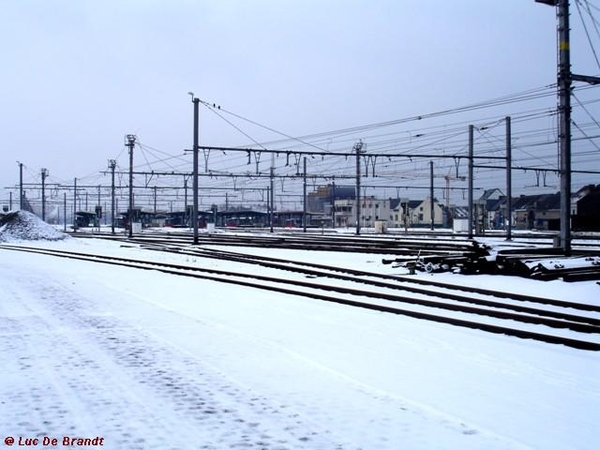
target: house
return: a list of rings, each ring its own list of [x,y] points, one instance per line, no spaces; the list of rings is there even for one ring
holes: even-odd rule
[[[307,210],[314,213],[321,213],[327,215],[331,214],[331,209],[333,204],[336,200],[355,199],[356,197],[356,188],[353,186],[340,186],[333,184],[329,184],[324,186],[319,186],[315,191],[307,193]]]
[[[512,212],[508,216],[506,211],[507,198],[498,188],[486,190],[473,204],[473,226],[476,234],[481,234],[487,229],[505,229],[509,220],[512,227],[518,230],[530,229],[556,231],[560,229],[560,193],[548,194],[524,195],[512,198]],[[586,185],[571,196],[571,226],[574,231],[600,231],[600,185]],[[410,205],[410,211],[411,225],[416,226],[428,225],[430,205],[427,198],[423,203],[416,206]],[[468,207],[460,206],[450,206],[446,212],[447,216],[453,220],[468,220]],[[401,206],[395,211],[394,219],[401,218]],[[436,207],[436,226],[438,223],[438,211]]]
[[[360,197],[360,227],[374,227],[376,222],[383,221],[388,226],[394,226],[393,215],[390,207],[391,199],[378,199],[373,196]],[[335,227],[349,227],[356,226],[356,199],[339,199],[335,201]]]
[[[600,231],[600,185],[587,185],[572,195],[571,202],[572,228],[575,231]]]
[[[519,230],[531,229],[544,230],[560,230],[560,193],[553,194],[531,195],[523,195],[512,200],[514,222],[515,228]]]
[[[334,206],[335,216],[335,223],[334,225],[336,228],[341,227],[350,227],[356,225],[356,219],[355,205],[356,203],[354,199],[342,199],[338,200],[335,200]]]
[[[474,204],[475,208],[475,220],[477,231],[481,232],[486,229],[501,229],[505,228],[505,221],[506,197],[499,189],[494,188],[492,189],[487,189]]]
[[[428,197],[422,201],[415,207],[409,211],[410,222],[411,226],[422,227],[431,225],[431,208],[432,202],[431,197]],[[434,198],[433,200],[434,226],[440,226],[444,225],[444,218],[446,214],[441,204]]]
[[[394,199],[393,202],[390,198],[392,213],[392,227],[405,227],[411,226],[411,217],[410,212],[419,206],[423,202],[419,200],[410,200],[406,198],[402,199]]]
[[[390,203],[390,199],[377,199],[373,196],[361,198],[361,225],[367,227],[374,227],[376,222],[382,221],[386,223],[386,226],[391,226],[393,217],[391,212]]]

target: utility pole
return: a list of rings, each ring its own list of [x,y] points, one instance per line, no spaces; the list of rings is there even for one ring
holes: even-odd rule
[[[431,220],[430,229],[433,231],[435,227],[434,226],[435,217],[434,200],[434,178],[433,161],[430,161],[429,165],[430,167],[430,214]]]
[[[405,234],[408,234],[408,228],[409,214],[408,210],[409,206],[409,198],[405,198],[403,214],[404,216],[404,222]]]
[[[270,232],[273,233],[274,229],[274,171],[273,162],[272,162],[270,170],[270,225]]]
[[[66,232],[67,228],[67,193],[65,192],[63,193],[64,209],[64,232]]]
[[[73,231],[76,232],[77,230],[77,178],[74,178],[73,200]]]
[[[473,224],[474,214],[473,207],[474,209],[473,200],[473,172],[474,160],[473,156],[474,152],[474,144],[473,140],[474,126],[469,124],[468,145],[468,238],[471,239],[473,238]]]
[[[561,245],[566,256],[571,254],[571,226],[570,222],[571,184],[571,98],[570,45],[569,14],[569,0],[558,0],[558,53],[559,57],[558,68],[559,123],[560,172],[560,231]]]
[[[129,209],[128,214],[129,230],[128,234],[129,238],[133,238],[133,211],[134,207],[133,186],[133,150],[135,145],[136,139],[136,135],[127,135],[126,138],[127,140],[126,145],[129,149]]]
[[[115,176],[116,160],[111,159],[109,162],[109,168],[111,171],[111,232],[114,236],[115,232]]]
[[[270,202],[271,197],[270,194],[270,187],[271,186],[267,185],[266,192],[266,202],[267,214],[269,217],[270,219],[270,213],[271,209]]]
[[[100,231],[101,225],[102,212],[101,199],[101,185],[98,185],[97,190],[97,205],[95,209],[96,215],[96,221],[98,229],[98,231]]]
[[[356,235],[360,235],[360,231],[361,227],[360,225],[361,211],[361,203],[360,195],[361,179],[360,158],[362,153],[363,143],[361,139],[354,145],[353,149],[356,153]]]
[[[153,206],[154,214],[158,213],[157,212],[157,186],[153,186],[153,201],[154,199]]]
[[[183,226],[188,226],[188,180],[186,176],[184,176],[184,217],[183,215],[184,222]],[[215,222],[215,227],[216,225],[216,220]]]
[[[505,117],[506,123],[506,190],[507,194],[506,201],[505,219],[506,233],[506,240],[508,241],[512,240],[512,232],[511,228],[512,222],[512,159],[511,126],[511,116]]]
[[[19,187],[20,194],[19,199],[20,197],[19,208],[21,210],[23,210],[24,201],[23,180],[23,163],[16,161],[19,166],[19,183],[20,189]]]
[[[307,232],[307,159],[305,156],[303,159],[303,232]]]
[[[568,257],[571,253],[571,151],[571,89],[572,81],[579,81],[594,84],[600,84],[600,77],[571,74],[570,50],[569,0],[535,0],[535,2],[557,7],[558,30],[558,73],[557,80],[558,88],[559,136],[560,170],[560,243],[564,253]]]
[[[49,173],[47,169],[43,168],[44,169],[41,169],[42,192],[42,220],[45,221],[45,205],[46,207],[45,201],[46,203],[45,194],[45,180]]]
[[[199,103],[200,99],[194,97],[194,94],[190,92],[191,96],[192,96],[194,120],[193,127],[193,208],[192,212],[193,230],[193,244],[198,246],[198,179],[199,137]]]
[[[333,180],[331,190],[332,188],[332,197],[331,201],[332,209],[332,228],[335,229],[336,227],[336,212],[335,207],[336,191],[336,187],[335,180]]]

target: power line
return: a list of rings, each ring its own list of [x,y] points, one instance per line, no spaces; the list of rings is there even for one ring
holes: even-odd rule
[[[598,122],[594,117],[582,103],[574,93],[573,96],[572,94],[573,97],[581,107],[588,115],[592,120],[598,128],[600,128],[600,124]]]
[[[555,96],[557,84],[552,84],[540,88],[536,88],[486,101],[473,104],[457,108],[449,109],[422,115],[411,116],[404,118],[336,130],[302,136],[293,140],[303,139],[304,140],[322,138],[333,136],[341,136],[383,128],[415,121],[420,121],[426,119],[436,118],[460,113],[525,101],[551,97]],[[278,139],[278,141],[263,142],[263,145],[270,146],[286,142]]]
[[[265,148],[265,147],[240,128],[224,117],[216,111],[215,104],[212,108],[207,102],[200,100],[200,104],[201,103],[214,114],[216,115],[235,129],[249,139],[256,145],[260,147]],[[221,110],[221,107],[219,105],[218,110]],[[228,111],[222,110],[226,112]]]
[[[585,0],[588,15],[589,15],[593,25],[599,37],[600,37],[600,31],[598,26],[598,22],[594,16],[591,10],[592,5],[587,1],[589,0]],[[597,9],[599,8],[594,7]]]
[[[572,121],[572,124],[588,139],[596,149],[600,150],[600,147],[591,139],[593,138],[588,137],[584,131],[578,126],[576,122]]]
[[[600,62],[597,55],[592,41],[588,31],[586,23],[581,12],[580,4],[581,4],[580,0],[576,0],[576,2],[575,2],[578,12],[580,18],[589,44],[595,59],[596,63],[600,70]],[[597,27],[595,31],[598,31]]]
[[[300,138],[294,137],[291,136],[264,125],[241,116],[218,106],[215,104],[211,104],[207,102],[200,100],[203,105],[210,109],[216,114],[239,131],[247,137],[251,139],[256,145],[263,146],[257,142],[226,119],[225,119],[214,110],[216,109],[221,110],[237,118],[267,130],[285,137],[291,140],[296,141],[315,148],[319,150],[323,150],[323,149],[307,142],[306,142]]]

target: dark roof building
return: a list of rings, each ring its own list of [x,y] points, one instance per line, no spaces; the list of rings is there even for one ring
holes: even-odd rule
[[[587,185],[582,188],[573,195],[571,204],[572,216],[572,227],[574,231],[600,231],[600,185]]]
[[[353,186],[348,186],[327,184],[326,186],[320,186],[314,191],[307,194],[307,211],[324,213],[327,204],[330,210],[332,204],[337,200],[356,199],[356,188]]]

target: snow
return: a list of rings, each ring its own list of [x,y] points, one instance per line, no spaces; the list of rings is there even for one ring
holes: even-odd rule
[[[27,211],[21,210],[8,213],[0,218],[0,242],[14,242],[44,240],[52,241],[65,239],[69,236],[57,230],[52,226],[46,223],[33,214]]]
[[[232,448],[289,449],[595,449],[600,438],[596,420],[600,415],[600,354],[323,302],[215,282],[178,277],[149,270],[138,270],[4,250],[0,252],[0,437],[29,438],[102,437],[108,449],[227,449]],[[596,283],[543,282],[507,277],[421,274],[439,280],[495,286],[557,298],[598,303],[600,288]],[[226,266],[226,262],[159,253],[97,239],[69,239],[56,242],[34,242],[47,247],[151,259],[166,258],[188,264]],[[260,249],[262,255],[310,260],[375,271],[398,272],[380,262],[386,255],[343,254]]]

